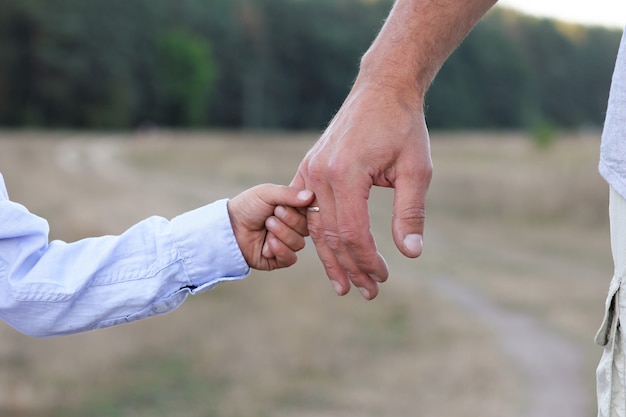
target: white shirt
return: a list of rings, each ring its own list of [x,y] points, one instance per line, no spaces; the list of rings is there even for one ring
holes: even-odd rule
[[[251,272],[242,255],[233,233],[227,209],[227,200],[222,200],[183,214],[169,221],[160,217],[151,217],[135,225],[121,235],[85,239],[72,243],[57,241],[48,242],[49,226],[45,220],[29,212],[25,207],[9,200],[3,178],[0,173],[0,318],[18,330],[29,335],[41,337],[75,333],[133,321],[168,312],[178,307],[188,296],[211,288],[220,282],[245,278]]]
[[[599,171],[606,180],[622,197],[626,199],[626,29],[621,40],[611,84],[606,117],[603,130],[600,156]]]

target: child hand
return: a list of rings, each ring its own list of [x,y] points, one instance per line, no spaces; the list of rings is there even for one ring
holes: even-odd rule
[[[271,270],[291,266],[297,261],[296,252],[302,249],[305,245],[304,237],[308,235],[306,216],[296,209],[304,208],[311,204],[315,195],[310,191],[287,186],[264,184],[248,189],[229,201],[228,208],[232,226],[235,236],[245,260],[251,268],[262,270]],[[266,240],[268,231],[272,232],[270,238]]]

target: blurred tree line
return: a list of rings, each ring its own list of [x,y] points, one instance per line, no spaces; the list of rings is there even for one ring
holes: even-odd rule
[[[342,103],[357,72],[359,60],[375,36],[392,4],[390,0],[4,0],[0,4],[0,125],[18,127],[133,128],[144,125],[183,127],[216,127],[322,129]],[[567,127],[602,124],[620,31],[571,25],[523,16],[507,10],[496,9],[483,20],[445,64],[426,97],[428,125],[435,128],[519,128],[544,123]]]

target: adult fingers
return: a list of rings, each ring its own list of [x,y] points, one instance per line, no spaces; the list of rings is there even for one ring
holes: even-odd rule
[[[349,281],[358,288],[362,295],[368,300],[376,297],[378,293],[378,282],[383,282],[387,277],[387,269],[384,261],[377,252],[375,243],[369,227],[369,213],[367,203],[367,197],[369,193],[368,183],[360,186],[355,181],[350,181],[347,172],[339,175],[333,175],[327,186],[327,192],[323,193],[316,191],[319,204],[319,212],[312,212],[307,215],[311,219],[319,218],[325,246],[332,253],[342,274]],[[346,286],[351,285],[343,280],[342,285],[342,292],[350,290]],[[310,219],[309,226],[312,224]]]
[[[423,238],[425,219],[425,201],[432,174],[432,168],[430,164],[426,163],[405,173],[396,178],[394,186],[394,197],[392,221],[392,232],[395,244],[401,252],[407,257],[414,258],[421,255],[423,248]]]
[[[323,203],[316,200],[312,205],[320,208],[320,212],[308,212],[307,215],[309,233],[314,244],[318,255],[328,277],[333,285],[335,292],[339,295],[344,295],[348,293],[350,289],[350,281],[345,269],[339,261],[336,255],[335,249],[328,243],[336,240],[335,236],[337,235],[336,222],[333,217],[334,205],[331,203]]]
[[[336,221],[331,214],[334,212],[334,199],[327,184],[322,181],[319,177],[309,179],[302,173],[306,171],[307,160],[305,159],[301,164],[295,176],[290,185],[297,188],[304,188],[311,189],[315,194],[315,199],[310,206],[319,207],[320,211],[316,212],[307,212],[307,218],[308,230],[319,258],[323,266],[327,276],[330,280],[337,295],[344,295],[348,293],[350,288],[350,281],[345,271],[337,259],[333,251],[328,245],[325,236],[329,233],[329,230],[336,230]]]
[[[334,184],[334,194],[338,200],[335,204],[339,239],[332,246],[340,263],[346,270],[350,280],[367,300],[375,298],[378,293],[378,284],[388,280],[388,269],[384,259],[377,250],[375,241],[371,231],[368,203],[369,185],[365,184],[360,187],[344,187],[343,181],[339,181]]]

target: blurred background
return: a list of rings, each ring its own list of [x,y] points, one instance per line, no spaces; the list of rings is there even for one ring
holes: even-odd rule
[[[11,127],[53,127],[125,129],[147,126],[276,129],[321,129],[340,106],[356,74],[360,57],[376,35],[393,1],[389,0],[298,0],[186,0],[82,1],[4,0],[0,6],[0,125]],[[547,124],[563,127],[600,126],[603,120],[608,88],[621,31],[600,26],[588,27],[524,15],[509,9],[497,8],[488,15],[447,62],[428,94],[428,121],[431,128],[525,128]]]
[[[595,368],[602,350],[593,344],[612,270],[607,223],[607,187],[597,173],[600,133],[621,29],[617,18],[624,4],[598,0],[575,23],[541,15],[541,10],[496,7],[483,19],[442,68],[427,97],[427,118],[431,131],[435,172],[428,200],[424,255],[418,260],[407,260],[398,253],[390,234],[392,190],[374,189],[370,201],[373,233],[392,273],[375,302],[364,302],[356,292],[336,298],[310,242],[292,269],[254,274],[242,282],[225,284],[192,298],[171,314],[119,327],[54,339],[32,339],[0,323],[0,416],[209,416],[228,417],[251,416],[405,416],[582,417],[595,415]],[[0,164],[11,198],[50,221],[52,239],[72,240],[121,232],[150,214],[169,217],[264,182],[289,183],[299,163],[343,101],[358,70],[359,59],[373,39],[392,5],[392,0],[107,0],[2,0],[0,8]],[[618,10],[601,20],[591,10]],[[518,6],[515,0],[501,1],[504,6]]]

